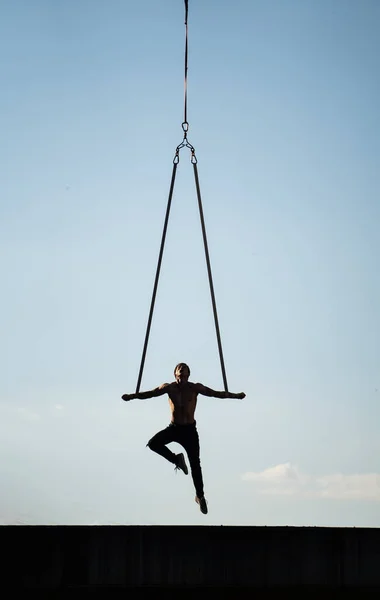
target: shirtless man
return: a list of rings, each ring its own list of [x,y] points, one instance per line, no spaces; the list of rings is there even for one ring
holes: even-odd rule
[[[198,394],[211,397],[241,399],[245,398],[245,393],[235,393],[213,390],[199,383],[193,383],[188,381],[190,374],[190,368],[184,363],[179,363],[174,369],[175,382],[163,384],[153,390],[134,394],[123,394],[122,399],[126,401],[134,399],[146,399],[168,394],[171,413],[171,421],[168,427],[160,431],[150,439],[147,445],[151,450],[159,454],[175,465],[175,469],[181,469],[187,476],[188,470],[183,453],[175,454],[167,448],[167,443],[176,442],[183,446],[188,455],[191,471],[196,493],[195,501],[199,504],[202,513],[207,514],[208,510],[204,492],[202,472],[200,462],[200,453],[199,438],[194,417]]]

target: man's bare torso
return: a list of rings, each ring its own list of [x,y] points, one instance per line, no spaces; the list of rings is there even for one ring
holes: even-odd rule
[[[197,403],[198,391],[195,384],[188,382],[180,384],[176,382],[167,385],[166,391],[169,397],[169,404],[171,412],[171,422],[180,425],[194,423],[194,416]]]

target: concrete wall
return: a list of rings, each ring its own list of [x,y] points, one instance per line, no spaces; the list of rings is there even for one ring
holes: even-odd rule
[[[353,586],[380,586],[380,529],[263,527],[152,526],[4,526],[0,528],[1,545],[5,559],[1,564],[2,582],[7,581],[17,587],[45,587],[54,589],[82,586],[115,586],[119,587],[167,585],[174,586],[324,586],[332,587]]]

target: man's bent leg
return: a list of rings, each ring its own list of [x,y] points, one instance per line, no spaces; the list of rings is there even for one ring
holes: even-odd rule
[[[178,442],[178,430],[174,424],[170,424],[168,427],[158,433],[150,439],[147,445],[150,449],[167,459],[171,463],[176,465],[176,469],[181,469],[187,476],[188,470],[183,454],[175,454],[168,449],[166,445],[171,442]]]
[[[177,455],[172,452],[166,445],[176,440],[175,426],[170,425],[156,434],[148,441],[147,445],[150,449],[160,455],[173,464],[177,464]]]

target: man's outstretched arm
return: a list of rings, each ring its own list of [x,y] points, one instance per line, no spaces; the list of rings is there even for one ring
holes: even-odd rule
[[[216,391],[200,383],[196,383],[195,386],[197,393],[210,397],[213,397],[225,399],[229,398],[234,399],[244,399],[246,395],[242,392],[240,393],[236,393],[221,391]]]
[[[168,392],[168,389],[170,385],[169,383],[165,383],[160,386],[152,390],[148,391],[131,394],[124,394],[121,398],[126,401],[129,401],[135,399],[146,399],[154,397],[160,396]]]

